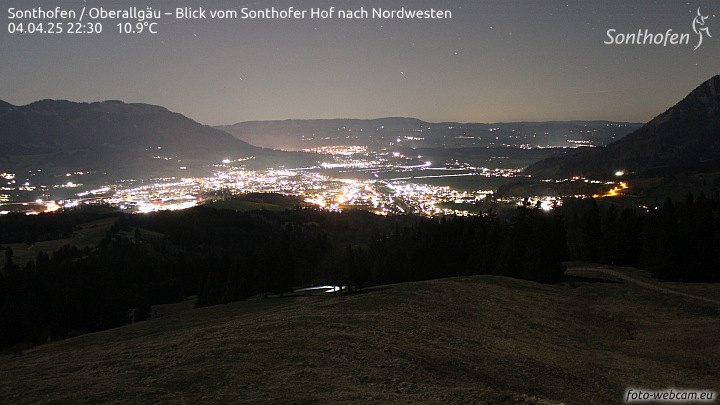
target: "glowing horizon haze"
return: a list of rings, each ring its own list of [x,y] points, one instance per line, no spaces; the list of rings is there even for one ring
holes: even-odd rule
[[[720,5],[711,1],[655,1],[651,2],[543,0],[452,1],[409,0],[399,1],[300,0],[290,1],[105,0],[8,0],[0,9],[0,99],[19,106],[45,98],[89,102],[114,99],[160,105],[207,125],[233,124],[241,121],[286,119],[412,117],[427,121],[490,122],[568,120],[596,120],[646,122],[667,109],[708,78],[720,73]],[[157,34],[120,34],[124,20],[82,20],[102,22],[102,34],[10,33],[10,24],[33,22],[9,13],[36,8],[55,10],[58,6],[66,10],[99,9],[124,11],[132,8],[172,13],[150,21]],[[608,29],[615,35],[640,32],[689,34],[689,44],[609,42]],[[210,10],[255,12],[271,9],[305,11],[305,17],[267,18],[212,19]],[[333,18],[310,18],[311,9],[332,10]],[[427,10],[424,19],[397,18],[414,10]],[[373,9],[380,9],[392,18],[374,18]],[[339,18],[339,11],[348,11],[361,18]],[[189,11],[177,18],[176,8]],[[702,34],[702,45],[695,49]]]

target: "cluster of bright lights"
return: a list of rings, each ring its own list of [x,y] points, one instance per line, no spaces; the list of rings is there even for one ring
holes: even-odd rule
[[[469,193],[456,191],[449,188],[409,182],[400,179],[383,181],[376,178],[371,180],[339,179],[329,177],[316,172],[319,167],[303,169],[273,169],[252,171],[230,166],[228,160],[224,169],[216,171],[213,176],[204,178],[168,179],[158,179],[132,187],[117,186],[114,193],[107,187],[78,193],[78,201],[94,199],[134,212],[149,212],[190,208],[198,204],[202,195],[223,190],[232,194],[259,193],[277,193],[302,197],[305,202],[327,210],[340,211],[346,208],[356,207],[367,209],[380,215],[407,213],[434,215],[453,213],[467,214],[467,212],[436,207],[440,203],[477,201],[485,197],[488,192]],[[395,170],[431,168],[431,161],[411,166],[395,166]]]
[[[44,212],[54,212],[62,208],[63,207],[52,201],[45,203],[45,208]]]
[[[349,156],[354,154],[363,153],[367,153],[367,146],[349,145],[344,145],[340,146],[327,146],[308,149],[303,149],[304,152],[311,152],[328,155],[336,155]]]
[[[215,171],[211,176],[200,178],[162,178],[146,180],[125,180],[115,184],[77,193],[75,199],[55,202],[37,201],[43,212],[87,204],[108,204],[130,212],[149,212],[190,208],[202,202],[202,196],[211,195],[225,196],[252,193],[275,193],[301,197],[305,202],[327,210],[336,211],[351,208],[365,209],[380,215],[411,213],[431,216],[447,214],[469,215],[466,210],[452,208],[455,203],[460,207],[480,201],[493,191],[460,192],[447,187],[422,184],[425,178],[464,176],[508,177],[517,175],[518,169],[499,169],[477,168],[466,163],[456,162],[433,167],[431,161],[423,161],[421,156],[409,158],[402,153],[385,150],[370,156],[365,146],[333,146],[313,149],[315,152],[332,155],[332,160],[317,166],[305,168],[278,168],[262,170],[247,170],[242,162],[255,158],[227,159],[212,166]],[[357,172],[370,179],[346,179],[330,177],[328,169],[339,169],[340,176],[350,176],[342,173]],[[558,203],[544,200],[541,204],[546,210]],[[81,185],[70,181],[57,187],[77,187]],[[416,137],[405,137],[405,140],[420,140]],[[85,173],[67,173],[66,177]],[[401,177],[391,178],[395,172]]]
[[[86,197],[92,195],[98,195],[107,193],[111,190],[110,189],[109,187],[103,187],[101,188],[87,191],[78,193],[76,195],[81,198]]]
[[[323,162],[320,166],[326,169],[342,168],[357,169],[366,169],[371,168],[377,166],[377,163],[371,162],[364,160],[350,160],[350,161],[331,163]]]
[[[557,207],[562,206],[562,198],[558,197],[542,196],[534,196],[536,197],[524,198],[517,198],[513,201],[519,206],[523,206],[527,204],[531,206],[538,207],[545,211],[549,211]]]
[[[594,198],[603,197],[615,197],[623,194],[624,190],[628,189],[628,186],[626,182],[619,182],[618,185],[612,188],[605,194],[601,196],[602,195],[593,195]],[[613,184],[615,183],[610,183]]]

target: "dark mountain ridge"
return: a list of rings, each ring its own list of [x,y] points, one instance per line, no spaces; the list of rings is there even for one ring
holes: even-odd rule
[[[10,110],[14,108],[14,106],[13,105],[2,100],[0,100],[0,112],[5,112]]]
[[[129,104],[118,101],[83,103],[58,100],[42,100],[23,106],[16,106],[0,101],[0,160],[4,170],[103,171],[123,176],[130,175],[161,176],[178,174],[181,167],[192,170],[226,158],[239,158],[259,153],[262,149],[239,140],[220,130],[200,124],[180,114],[171,112],[163,107],[145,104]]]
[[[682,100],[634,132],[619,140],[609,144],[605,147],[571,152],[540,161],[527,168],[526,172],[536,178],[568,178],[574,176],[581,176],[600,179],[612,177],[618,171],[635,174],[639,176],[652,175],[667,175],[672,173],[693,172],[712,172],[720,170],[720,75],[716,75],[703,83]]]
[[[180,152],[184,146],[196,146],[207,152],[220,148],[251,150],[256,148],[211,127],[199,124],[180,114],[171,112],[163,107],[144,104],[127,104],[120,101],[109,101],[90,103],[79,103],[57,100],[43,100],[20,107],[12,107],[4,111],[0,104],[0,139],[8,143],[59,148],[91,147],[96,145],[119,146],[125,147],[142,145],[146,147],[161,146]]]
[[[502,147],[508,146],[517,147],[574,147],[578,145],[604,145],[627,134],[641,126],[639,124],[602,121],[560,121],[538,122],[482,123],[468,123],[448,122],[432,123],[413,118],[399,117],[388,117],[375,119],[335,119],[260,121],[251,121],[216,127],[252,144],[265,147],[300,150],[332,145],[361,145],[376,150],[399,144],[412,147],[433,148]]]
[[[262,121],[252,121],[240,122],[235,124],[215,127],[231,134],[237,138],[247,142],[269,148],[298,149],[320,146],[321,142],[312,142],[315,136],[318,141],[325,140],[329,137],[347,136],[354,139],[350,132],[355,131],[356,133],[366,131],[372,134],[378,130],[387,127],[388,131],[394,131],[411,132],[416,129],[421,128],[427,124],[419,119],[400,117],[390,117],[374,119],[297,119]]]

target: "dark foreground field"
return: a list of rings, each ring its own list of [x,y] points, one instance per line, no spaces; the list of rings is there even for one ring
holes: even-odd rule
[[[299,296],[252,301],[199,309],[183,306],[159,308],[163,317],[99,333],[90,334],[25,350],[20,357],[0,357],[0,397],[4,403],[301,403],[340,403],[619,404],[626,387],[720,389],[720,309],[719,305],[651,290],[591,271],[568,270],[568,282],[552,286],[494,276],[480,276],[391,285],[344,297]],[[709,298],[719,298],[720,286],[703,284],[667,284],[670,288]],[[655,283],[645,273],[630,269],[618,269],[628,275]]]

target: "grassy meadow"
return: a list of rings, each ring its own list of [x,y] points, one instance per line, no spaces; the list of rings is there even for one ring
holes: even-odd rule
[[[672,387],[718,390],[720,378],[720,308],[716,305],[649,290],[598,273],[570,268],[566,282],[554,286],[495,276],[463,277],[376,287],[354,295],[334,296],[293,295],[283,298],[260,299],[193,310],[191,301],[153,308],[164,316],[110,330],[50,343],[0,358],[0,395],[6,403],[183,403],[194,404],[229,403],[319,404],[328,403],[620,404],[626,387],[661,389]],[[718,285],[672,283],[672,289],[713,298],[720,294]],[[632,269],[618,269],[629,275],[654,282],[647,273]]]

